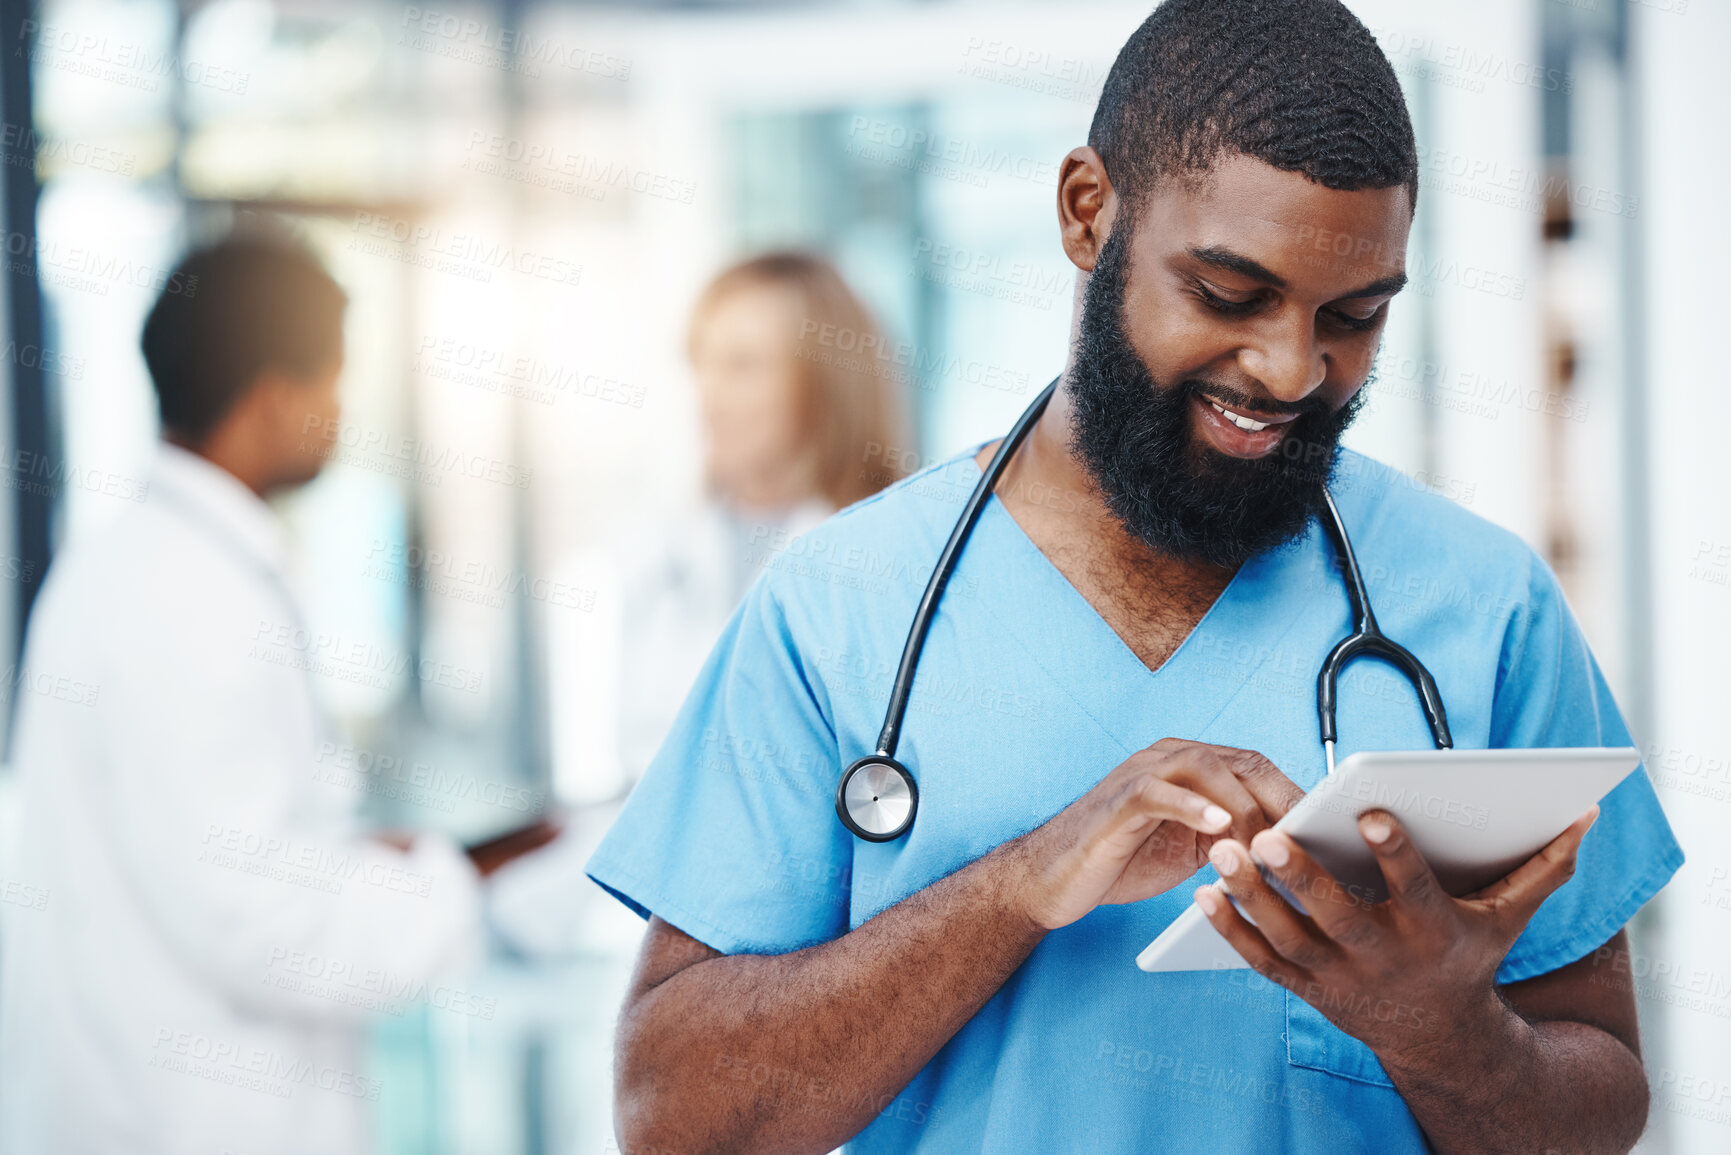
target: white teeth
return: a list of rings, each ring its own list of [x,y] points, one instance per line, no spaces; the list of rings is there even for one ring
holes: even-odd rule
[[[1249,431],[1255,432],[1267,429],[1270,423],[1258,422],[1236,414],[1211,401],[1210,403],[1220,413],[1240,428]]]

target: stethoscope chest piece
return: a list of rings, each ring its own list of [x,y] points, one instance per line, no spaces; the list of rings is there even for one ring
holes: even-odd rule
[[[858,837],[872,842],[888,842],[901,836],[912,824],[918,804],[918,789],[910,772],[892,757],[874,753],[855,762],[844,772],[837,790],[835,806],[841,822]]]

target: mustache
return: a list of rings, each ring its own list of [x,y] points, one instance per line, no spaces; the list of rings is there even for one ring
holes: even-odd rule
[[[1327,417],[1331,412],[1326,402],[1314,394],[1296,402],[1285,402],[1251,393],[1228,385],[1199,378],[1181,379],[1177,387],[1187,396],[1205,396],[1235,410],[1242,409],[1248,412],[1279,416],[1292,415],[1298,417]]]
[[[1179,371],[1164,383],[1154,376],[1129,339],[1124,311],[1127,252],[1125,233],[1111,234],[1086,290],[1071,370],[1071,445],[1104,495],[1109,510],[1129,532],[1161,553],[1231,568],[1300,536],[1320,506],[1339,451],[1339,437],[1366,399],[1364,388],[1337,408],[1315,393],[1291,402],[1270,397],[1261,382],[1230,364]],[[1273,417],[1286,422],[1277,451],[1256,459],[1239,459],[1214,450],[1190,430],[1194,398],[1205,397],[1232,411]]]

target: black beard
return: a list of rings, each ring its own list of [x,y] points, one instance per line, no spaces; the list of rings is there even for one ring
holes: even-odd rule
[[[1259,408],[1243,391],[1201,379],[1187,379],[1168,386],[1157,383],[1123,330],[1123,299],[1128,261],[1128,238],[1121,228],[1110,235],[1085,291],[1081,323],[1070,377],[1072,447],[1100,489],[1111,512],[1130,533],[1163,555],[1236,570],[1245,560],[1294,540],[1323,508],[1324,491],[1338,459],[1340,436],[1358,413],[1368,390],[1361,388],[1347,405],[1331,414],[1317,397],[1287,427],[1287,435],[1273,455],[1253,460],[1233,458],[1191,438],[1191,397],[1200,392]]]

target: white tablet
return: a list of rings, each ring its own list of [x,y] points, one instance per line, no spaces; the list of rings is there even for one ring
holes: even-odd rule
[[[1357,828],[1357,818],[1367,810],[1384,809],[1401,820],[1412,840],[1450,895],[1469,893],[1499,879],[1545,846],[1639,765],[1639,750],[1628,747],[1362,752],[1350,756],[1276,824],[1344,884],[1373,903],[1387,897],[1379,867]],[[1137,966],[1149,972],[1241,968],[1247,965],[1193,903],[1137,957]]]

